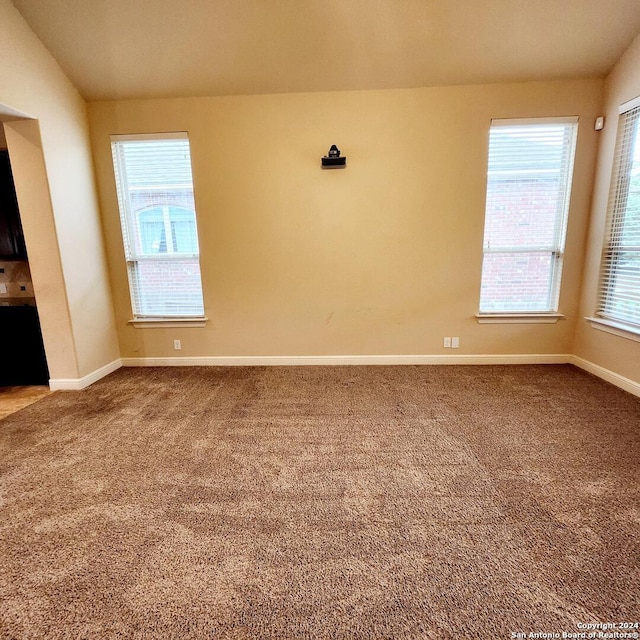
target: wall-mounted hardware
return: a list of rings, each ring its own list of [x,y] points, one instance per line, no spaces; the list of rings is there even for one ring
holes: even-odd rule
[[[594,125],[595,130],[599,131],[603,129],[604,127],[604,120],[605,120],[603,116],[601,116],[596,118],[595,123],[595,127]]]
[[[340,151],[335,144],[330,147],[328,154],[321,159],[323,169],[327,169],[344,168],[346,165],[346,157],[342,157]]]

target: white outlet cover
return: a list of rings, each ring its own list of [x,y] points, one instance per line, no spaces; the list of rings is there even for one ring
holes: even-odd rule
[[[0,293],[7,293],[7,287],[5,283],[0,283]]]

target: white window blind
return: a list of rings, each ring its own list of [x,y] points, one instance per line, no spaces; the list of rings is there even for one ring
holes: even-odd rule
[[[640,99],[621,113],[618,129],[611,188],[609,198],[607,232],[601,267],[601,275],[597,314],[602,317],[629,325],[634,329],[640,329],[640,109]]]
[[[544,313],[557,311],[577,130],[577,118],[541,119],[531,120],[493,120],[490,130],[483,260],[480,302],[480,313]]]
[[[112,136],[111,142],[121,220],[134,318],[163,318],[202,317],[204,313],[189,142],[186,132],[154,135]]]

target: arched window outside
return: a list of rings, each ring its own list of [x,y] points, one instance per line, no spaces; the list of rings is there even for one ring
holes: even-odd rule
[[[140,251],[141,255],[162,254],[173,253],[193,255],[198,253],[198,245],[194,212],[184,208],[164,205],[165,206],[156,206],[137,212],[137,223],[139,227]]]

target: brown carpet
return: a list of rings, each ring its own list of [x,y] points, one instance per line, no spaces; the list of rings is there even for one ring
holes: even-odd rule
[[[640,400],[570,366],[457,367],[367,367],[123,369],[81,392],[58,392],[0,421],[0,638],[482,638],[511,638],[515,632],[580,633],[579,624],[640,620]]]

